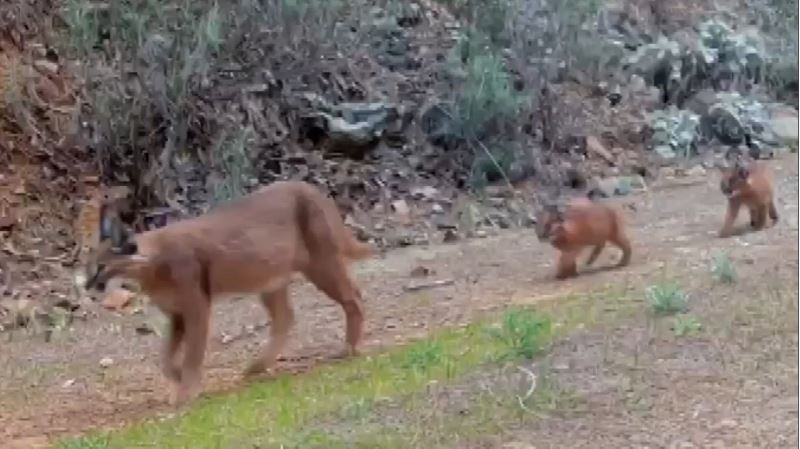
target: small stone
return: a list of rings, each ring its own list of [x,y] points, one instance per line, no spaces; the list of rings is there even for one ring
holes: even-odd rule
[[[590,191],[601,196],[606,198],[611,197],[616,193],[618,181],[615,177],[607,178],[596,178],[591,179],[590,186]]]
[[[614,158],[612,154],[608,151],[598,138],[594,136],[588,136],[586,139],[586,148],[587,152],[592,153],[599,156],[612,165],[614,162]]]
[[[660,169],[660,175],[665,178],[674,178],[676,175],[676,171],[674,167],[664,167]]]
[[[738,426],[738,424],[735,420],[729,419],[723,419],[718,423],[718,427],[723,428],[734,428]]]
[[[459,237],[455,229],[447,229],[444,233],[443,243],[451,243],[456,241],[460,238]]]
[[[424,266],[420,265],[411,270],[410,275],[412,277],[424,277],[429,276],[432,272],[430,269]]]
[[[411,190],[411,195],[416,198],[421,199],[426,199],[430,200],[434,199],[439,196],[439,192],[436,188],[429,186],[425,186],[423,187],[415,188]]]
[[[686,171],[686,175],[692,177],[704,177],[707,173],[705,168],[701,165],[696,165]]]
[[[99,362],[100,367],[106,369],[112,366],[114,363],[113,359],[109,357],[103,357]]]
[[[410,210],[408,205],[405,200],[396,200],[391,203],[392,208],[395,213],[400,216],[406,217],[410,214]]]
[[[45,72],[50,75],[54,75],[58,73],[59,68],[58,64],[47,60],[36,60],[33,64],[36,69],[41,72]]]
[[[436,214],[440,214],[444,213],[444,210],[442,206],[438,204],[433,204],[432,208],[431,209],[432,213]]]
[[[675,159],[677,155],[673,149],[668,145],[658,145],[654,147],[654,152],[658,154],[662,158],[669,160]]]
[[[126,289],[120,288],[116,288],[106,293],[101,302],[104,308],[117,311],[122,309],[128,305],[134,297],[134,293]]]

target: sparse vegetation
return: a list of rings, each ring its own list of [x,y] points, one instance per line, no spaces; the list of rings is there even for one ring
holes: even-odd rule
[[[646,289],[645,293],[647,301],[654,313],[659,316],[664,315],[673,315],[677,313],[685,311],[688,305],[688,296],[678,284],[673,282],[669,283],[663,283],[651,286]]]
[[[544,345],[549,339],[551,331],[551,323],[550,319],[531,310],[512,308],[505,312],[498,329],[492,329],[491,334],[505,345],[507,349],[500,358],[515,357],[530,359],[543,351]]]
[[[714,257],[712,265],[712,274],[717,281],[724,284],[732,284],[736,282],[737,276],[734,264],[727,253],[720,253]]]
[[[679,337],[687,336],[701,331],[703,327],[701,322],[697,317],[690,315],[685,315],[683,316],[679,316],[674,319],[673,326],[672,328],[675,335]]]
[[[530,369],[518,370],[516,365],[542,355],[552,338],[565,338],[575,327],[590,328],[620,319],[624,303],[611,310],[603,299],[609,293],[568,298],[545,305],[542,312],[522,307],[511,308],[495,320],[480,320],[463,328],[438,331],[429,337],[385,353],[372,354],[297,375],[282,375],[223,396],[204,398],[181,416],[141,423],[119,431],[101,432],[78,439],[64,440],[58,447],[62,449],[86,448],[101,449],[140,447],[156,444],[165,449],[190,445],[194,448],[230,448],[256,444],[266,447],[348,447],[356,442],[384,447],[406,447],[419,436],[412,430],[419,422],[410,423],[409,428],[375,427],[371,422],[382,410],[402,404],[404,409],[421,412],[428,391],[437,383],[448,389],[491,375],[493,390],[474,395],[471,415],[435,418],[435,432],[428,437],[496,431],[502,423],[537,417],[535,412],[553,410],[574,400],[545,370],[535,372],[535,390],[528,395],[531,384]],[[328,423],[343,419],[356,429],[346,435],[335,429],[314,427],[311,423]],[[551,322],[559,322],[559,335],[551,330]]]

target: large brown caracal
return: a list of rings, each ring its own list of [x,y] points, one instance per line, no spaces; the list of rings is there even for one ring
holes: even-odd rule
[[[547,241],[560,251],[556,275],[556,279],[564,279],[578,275],[576,260],[582,249],[588,246],[594,247],[586,262],[587,266],[593,264],[608,241],[622,250],[622,257],[617,266],[625,266],[629,264],[631,256],[631,245],[626,235],[624,221],[620,211],[611,206],[594,202],[587,198],[577,198],[570,201],[563,211],[553,204],[545,206],[536,218],[535,228],[539,241]]]
[[[728,201],[726,214],[723,225],[719,232],[719,237],[727,237],[733,234],[733,225],[743,204],[749,211],[751,227],[756,230],[762,230],[767,224],[767,218],[771,219],[774,225],[779,219],[774,200],[774,193],[772,179],[772,173],[766,165],[757,161],[748,161],[737,159],[730,167],[720,167],[721,174],[720,187],[721,192],[725,195]]]
[[[163,372],[173,385],[170,403],[181,404],[194,399],[202,390],[202,366],[208,337],[211,308],[213,299],[259,293],[261,302],[271,318],[270,339],[246,370],[246,374],[258,373],[272,366],[286,343],[294,318],[288,292],[291,276],[297,271],[343,308],[346,320],[346,355],[357,354],[363,326],[362,298],[348,271],[347,262],[364,258],[371,254],[371,248],[355,239],[345,225],[332,199],[308,183],[287,181],[274,183],[198,217],[173,223],[159,229],[136,234],[123,224],[112,207],[104,207],[100,223],[101,245],[91,265],[87,288],[104,289],[107,280],[116,277],[135,281],[155,305],[170,318],[170,333],[163,346],[162,363]]]

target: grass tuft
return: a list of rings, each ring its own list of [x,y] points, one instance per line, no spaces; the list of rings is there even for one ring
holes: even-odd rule
[[[491,335],[505,346],[506,350],[501,354],[501,358],[520,358],[531,359],[542,352],[551,335],[551,319],[532,310],[517,308],[511,308],[505,312],[499,328],[491,330]]]
[[[666,315],[673,315],[680,312],[685,311],[688,305],[688,295],[675,283],[664,283],[648,287],[645,292],[647,301],[654,313],[661,316]]]
[[[712,276],[719,282],[725,284],[732,284],[736,282],[737,278],[737,273],[733,264],[729,256],[725,253],[721,253],[714,257],[712,265]]]
[[[702,331],[703,327],[699,319],[694,316],[688,315],[686,316],[682,316],[676,317],[673,323],[672,329],[676,337],[681,337],[691,335]]]

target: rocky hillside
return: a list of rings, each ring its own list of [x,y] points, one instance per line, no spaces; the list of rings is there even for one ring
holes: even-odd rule
[[[47,295],[69,310],[76,308],[67,279],[74,263],[75,219],[85,199],[100,187],[125,185],[129,190],[130,219],[139,230],[160,226],[177,217],[190,216],[276,179],[304,179],[330,190],[360,237],[390,247],[484,235],[497,228],[526,225],[534,202],[591,189],[606,197],[645,188],[652,176],[704,171],[733,150],[764,158],[797,147],[797,59],[797,55],[796,1],[768,0],[683,1],[615,0],[489,0],[400,1],[396,0],[279,0],[179,3],[26,0],[0,6],[0,108],[0,287],[8,317],[22,298],[36,304]]]

